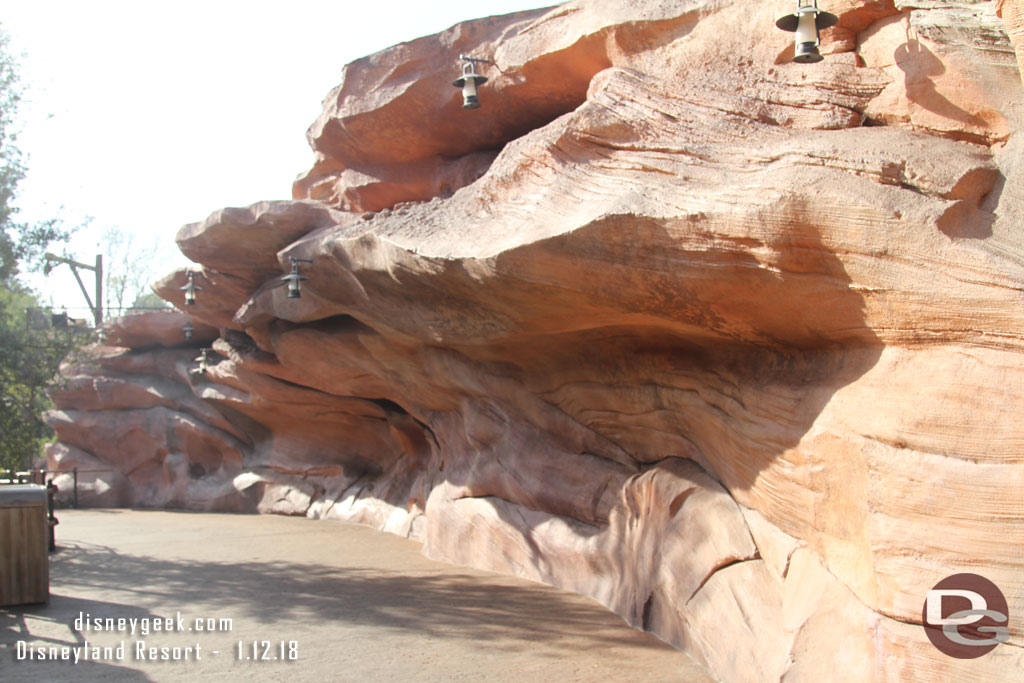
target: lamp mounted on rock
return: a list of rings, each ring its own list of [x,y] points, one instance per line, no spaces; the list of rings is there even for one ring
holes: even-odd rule
[[[798,0],[798,7],[797,12],[780,17],[776,22],[777,28],[790,32],[795,32],[795,52],[793,61],[801,63],[813,63],[822,61],[823,57],[818,48],[820,41],[819,34],[821,30],[834,26],[839,20],[838,16],[819,9],[817,5],[817,0]]]
[[[280,278],[289,285],[288,298],[301,298],[300,289],[300,282],[309,279],[299,273],[299,262],[312,263],[312,260],[293,257],[289,257],[292,264],[292,269],[290,273]]]
[[[187,273],[188,280],[186,284],[179,289],[185,291],[185,305],[195,305],[195,291],[201,291],[202,288],[195,284],[194,280],[196,273],[190,270]]]
[[[198,371],[203,374],[207,373],[208,367],[208,353],[209,349],[203,348],[201,351],[199,356],[194,359],[199,365]]]
[[[486,82],[489,79],[475,72],[475,63],[494,63],[489,60],[469,57],[461,54],[459,59],[463,62],[462,66],[463,72],[462,76],[453,82],[453,86],[461,88],[464,100],[463,109],[476,109],[481,107],[478,97],[478,86]]]
[[[191,321],[187,321],[183,329],[184,335],[186,341],[191,341],[194,333],[194,328]]]

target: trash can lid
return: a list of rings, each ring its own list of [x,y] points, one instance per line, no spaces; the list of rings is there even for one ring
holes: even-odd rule
[[[14,485],[0,485],[0,506],[6,506],[30,503],[41,503],[45,504],[47,500],[47,492],[45,487],[39,485],[29,484],[18,484]]]

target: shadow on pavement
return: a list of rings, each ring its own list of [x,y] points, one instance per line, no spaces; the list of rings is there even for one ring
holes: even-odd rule
[[[624,638],[622,632],[602,634],[594,621],[609,614],[597,604],[580,604],[579,599],[535,583],[521,587],[485,577],[440,572],[392,572],[387,570],[279,562],[238,562],[224,563],[161,559],[117,553],[103,546],[79,545],[67,547],[54,558],[52,572],[61,575],[63,584],[88,585],[92,590],[131,591],[150,604],[187,605],[194,602],[262,623],[309,620],[381,627],[396,630],[411,630],[433,637],[487,641],[489,647],[516,651],[542,641],[550,656],[558,656],[560,638],[567,634],[584,634],[599,645],[623,645],[664,648],[664,644],[636,631],[637,638]],[[105,613],[123,614],[128,607],[108,605]],[[566,643],[566,651],[574,651],[578,644]],[[92,604],[93,615],[105,611]]]

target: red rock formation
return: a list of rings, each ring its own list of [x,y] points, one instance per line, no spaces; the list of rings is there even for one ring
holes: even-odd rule
[[[584,593],[687,651],[724,680],[885,680],[1013,677],[1021,668],[1022,621],[1010,619],[1011,640],[982,660],[953,660],[932,647],[921,625],[924,596],[940,579],[963,570],[982,573],[1003,589],[1013,614],[1024,613],[1021,428],[1015,408],[1024,394],[1020,159],[1021,80],[1013,47],[993,2],[834,2],[840,24],[824,33],[820,65],[791,64],[792,37],[774,29],[775,3],[593,1],[467,23],[351,63],[309,133],[316,163],[295,185],[297,201],[226,210],[181,230],[178,243],[200,266],[202,290],[188,312],[220,330],[206,374],[191,374],[161,351],[122,351],[57,397],[55,459],[94,457],[118,467],[123,500],[147,504],[242,508],[353,520],[422,540],[433,557],[518,574]],[[459,53],[491,59],[479,110],[463,111],[453,80]],[[301,299],[289,298],[281,280],[292,256],[306,259]],[[161,296],[183,306],[181,271],[155,285]],[[174,391],[157,382],[126,390],[133,373],[175,380]],[[138,443],[114,448],[116,419]]]
[[[210,343],[219,336],[219,329],[201,322],[184,313],[165,311],[154,311],[122,317],[110,322],[106,327],[107,334],[105,344],[114,347],[140,348],[157,347],[171,348],[184,345],[189,341]],[[188,326],[192,327],[192,339],[186,339],[186,330]]]
[[[1024,79],[1024,9],[1019,0],[996,0],[996,11],[1006,24],[1006,29],[1016,51],[1021,73]]]

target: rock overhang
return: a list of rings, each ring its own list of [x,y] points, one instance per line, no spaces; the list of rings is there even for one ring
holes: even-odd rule
[[[521,574],[593,595],[637,625],[656,631],[725,678],[759,680],[806,676],[834,659],[807,643],[838,636],[863,656],[865,680],[894,658],[935,674],[963,670],[920,648],[920,595],[946,572],[983,562],[994,580],[1015,595],[1020,569],[996,541],[1021,530],[1021,515],[994,502],[976,514],[945,516],[928,503],[975,495],[1013,500],[1018,491],[1020,430],[1006,411],[1021,387],[1020,242],[1012,224],[1021,200],[1011,158],[1022,87],[1002,36],[992,38],[989,2],[964,11],[950,3],[836,2],[840,25],[822,37],[826,62],[812,69],[787,63],[788,37],[772,33],[773,6],[718,2],[585,2],[463,25],[353,63],[309,134],[318,162],[295,188],[302,201],[221,212],[181,233],[209,283],[194,315],[223,330],[212,371],[188,384],[241,438],[242,467],[223,503],[353,520],[420,538],[433,556]],[[463,112],[448,78],[459,52],[495,58],[483,110]],[[310,259],[300,300],[286,298],[279,279],[292,255]],[[146,492],[164,486],[186,502],[175,458],[161,479],[147,476]],[[739,651],[723,652],[716,634],[754,633]],[[136,356],[105,361],[107,367],[168,367]],[[183,272],[158,287],[178,304]],[[552,98],[563,73],[569,99]]]

